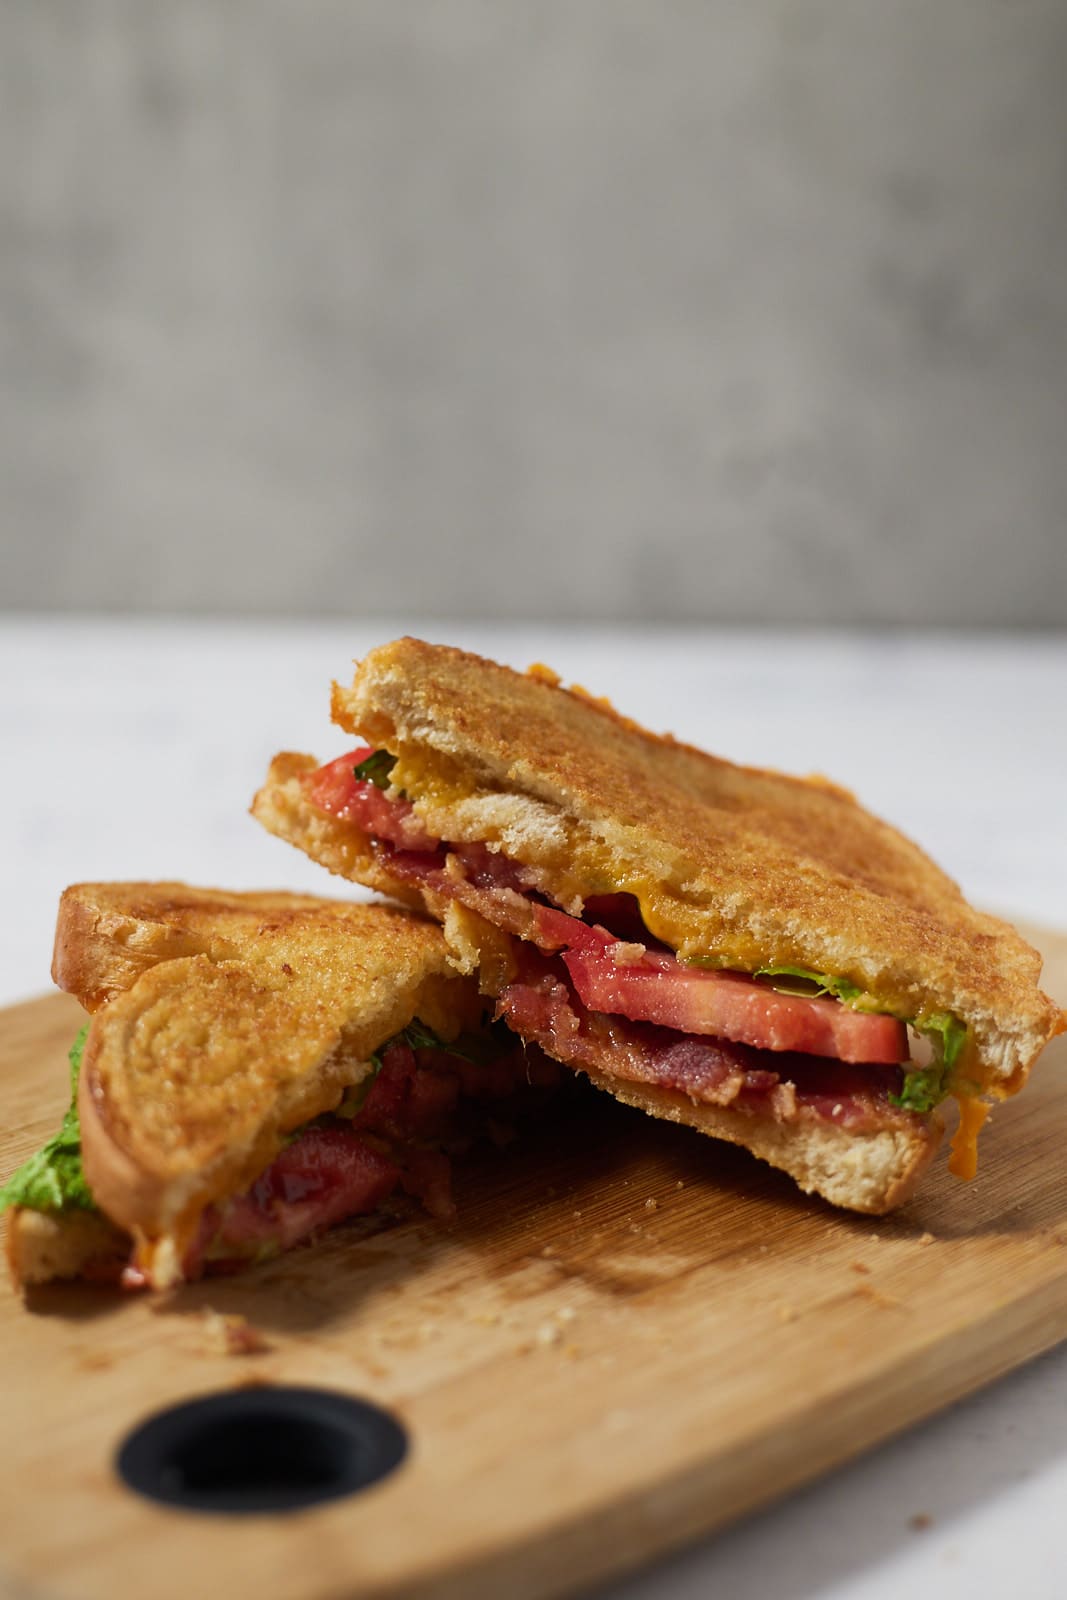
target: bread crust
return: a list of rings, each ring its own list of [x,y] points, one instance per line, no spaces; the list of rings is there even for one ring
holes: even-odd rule
[[[581,1068],[592,1083],[624,1103],[658,1118],[689,1126],[704,1134],[743,1147],[762,1160],[789,1175],[805,1193],[817,1194],[835,1206],[873,1215],[885,1215],[908,1201],[941,1143],[945,1125],[937,1112],[912,1129],[896,1125],[873,1132],[855,1133],[834,1124],[792,1126],[726,1108],[693,1101],[678,1091],[622,1080],[586,1067]]]
[[[776,962],[831,972],[877,997],[885,1009],[905,1018],[950,1011],[969,1025],[975,1050],[967,1069],[980,1086],[1002,1096],[1018,1091],[1042,1048],[1067,1018],[1038,987],[1042,958],[1010,925],[970,907],[959,889],[920,848],[829,781],[739,766],[641,727],[579,689],[564,689],[543,668],[524,675],[462,651],[406,638],[374,650],[358,665],[351,689],[334,688],[333,716],[342,727],[400,756],[394,776],[430,829],[449,839],[496,842],[517,860],[559,877],[562,899],[624,888],[638,895],[650,930],[685,957],[702,954],[745,971]],[[388,887],[377,864],[376,886]]]

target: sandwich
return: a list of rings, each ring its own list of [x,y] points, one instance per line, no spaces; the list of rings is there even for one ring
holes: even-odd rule
[[[7,1255],[15,1282],[24,1286],[57,1277],[81,1277],[156,1288],[261,1261],[343,1220],[415,1198],[436,1218],[451,1217],[450,1159],[483,1133],[505,1140],[517,1113],[544,1098],[560,1071],[503,1027],[485,1028],[486,1005],[471,977],[456,973],[438,925],[403,909],[278,893],[231,893],[170,883],[78,884],[63,893],[59,910],[52,975],[91,1015],[71,1053],[73,1097],[59,1133],[0,1189],[0,1207],[8,1206]]]
[[[474,975],[512,1029],[623,1102],[746,1148],[835,1205],[878,1215],[908,1199],[942,1138],[944,1102],[956,1099],[960,1116],[949,1166],[962,1178],[974,1175],[977,1134],[991,1102],[1019,1091],[1043,1046],[1067,1021],[1038,986],[1041,958],[1010,926],[973,908],[923,851],[832,782],[740,766],[646,729],[539,665],[524,675],[459,650],[403,639],[374,650],[358,665],[351,688],[333,687],[332,719],[360,745],[328,763],[291,751],[276,757],[251,809],[260,822],[333,872],[427,911],[443,925],[457,970]]]

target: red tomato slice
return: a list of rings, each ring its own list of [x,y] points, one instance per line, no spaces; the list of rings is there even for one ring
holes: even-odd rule
[[[710,1035],[773,1051],[795,1051],[859,1063],[899,1063],[909,1058],[906,1025],[892,1017],[853,1011],[837,1000],[782,994],[738,973],[692,970],[669,957],[653,956],[653,964],[616,965],[609,950],[569,949],[563,957],[582,1003],[590,1009],[662,1025],[685,1033]]]
[[[426,833],[407,800],[389,799],[372,781],[355,777],[354,767],[374,753],[371,747],[363,746],[321,767],[306,780],[308,797],[315,806],[340,820],[353,822],[367,834],[388,840],[402,850],[429,851],[435,848],[438,841]]]

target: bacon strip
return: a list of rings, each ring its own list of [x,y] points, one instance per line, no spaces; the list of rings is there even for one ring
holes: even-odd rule
[[[573,1068],[588,1067],[609,1076],[684,1093],[691,1101],[724,1106],[784,1123],[830,1122],[858,1133],[877,1130],[892,1124],[914,1126],[919,1118],[890,1104],[887,1094],[899,1091],[902,1077],[899,1068],[855,1067],[828,1059],[758,1050],[728,1041],[680,1034],[673,1030],[591,1012],[577,999],[561,961],[524,948],[520,954],[520,975],[499,995],[498,1012],[515,1030]]]
[[[504,1137],[515,1114],[558,1085],[560,1069],[536,1050],[526,1051],[517,1041],[514,1049],[477,1062],[443,1049],[415,1049],[401,1038],[390,1043],[362,1106],[353,1118],[325,1118],[302,1129],[245,1193],[206,1210],[182,1268],[187,1281],[207,1273],[234,1271],[251,1262],[274,1256],[348,1218],[373,1213],[399,1189],[414,1197],[436,1220],[451,1221],[457,1213],[451,1192],[451,1161],[485,1131]],[[121,1274],[126,1288],[144,1287],[146,1276],[132,1263]]]

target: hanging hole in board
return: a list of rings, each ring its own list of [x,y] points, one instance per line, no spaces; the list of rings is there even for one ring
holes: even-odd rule
[[[293,1510],[352,1495],[380,1481],[400,1465],[408,1449],[407,1434],[397,1419],[371,1402],[328,1390],[296,1387],[267,1387],[216,1393],[160,1411],[130,1433],[119,1448],[116,1465],[121,1479],[139,1494],[170,1505],[203,1512],[248,1513]]]

